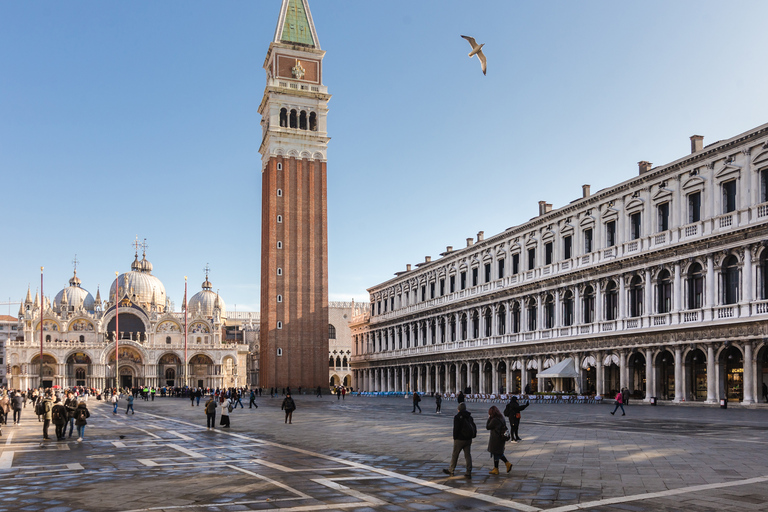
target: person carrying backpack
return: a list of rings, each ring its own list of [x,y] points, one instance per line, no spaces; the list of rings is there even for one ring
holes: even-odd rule
[[[91,416],[87,408],[85,401],[80,401],[77,406],[75,410],[75,424],[77,428],[78,433],[78,437],[77,442],[83,442],[85,426],[87,425],[87,418]]]
[[[45,398],[39,401],[38,405],[36,407],[36,412],[39,416],[43,418],[43,440],[49,440],[48,430],[50,425],[52,421],[52,409],[53,403],[50,395],[46,394]]]
[[[281,407],[285,412],[285,423],[292,424],[292,414],[296,407],[295,403],[290,394],[288,394],[284,400]]]
[[[214,396],[210,396],[206,403],[204,405],[204,410],[206,414],[207,420],[207,430],[215,429],[215,422],[217,402]]]
[[[412,413],[415,413],[417,408],[419,409],[419,413],[423,412],[422,411],[418,403],[422,400],[421,399],[418,392],[414,391],[413,396],[413,408]]]
[[[453,429],[453,436],[454,442],[450,466],[448,469],[443,469],[444,473],[450,476],[454,476],[454,472],[460,452],[464,452],[466,468],[465,477],[470,479],[472,470],[471,448],[472,440],[477,434],[477,428],[472,417],[470,412],[466,410],[466,404],[463,402],[458,404],[458,413],[454,416]]]
[[[68,412],[66,408],[62,403],[60,398],[57,398],[52,408],[52,421],[55,427],[56,436],[58,441],[64,440],[65,438],[66,425],[68,417]]]
[[[128,414],[128,410],[131,410],[131,414],[135,414],[134,407],[134,397],[132,394],[128,394],[127,399],[126,415]]]

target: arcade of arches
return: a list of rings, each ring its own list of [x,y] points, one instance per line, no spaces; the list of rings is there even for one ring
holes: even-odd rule
[[[448,393],[469,389],[471,393],[489,394],[524,393],[527,385],[529,393],[566,392],[581,394],[597,394],[610,397],[621,388],[628,388],[634,397],[648,401],[653,397],[674,402],[701,401],[713,403],[722,398],[747,404],[762,401],[762,384],[768,381],[768,339],[759,338],[739,341],[691,342],[653,346],[569,352],[553,350],[551,354],[503,355],[488,353],[476,358],[467,356],[448,361],[430,361],[406,362],[353,370],[361,391]],[[538,378],[539,371],[551,367],[570,357],[579,378]]]

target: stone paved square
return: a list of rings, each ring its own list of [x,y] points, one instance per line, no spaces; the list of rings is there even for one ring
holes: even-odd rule
[[[207,431],[202,407],[191,407],[186,399],[159,398],[152,402],[136,401],[136,415],[112,414],[111,406],[91,399],[91,413],[84,443],[42,441],[42,427],[29,406],[23,413],[20,427],[6,426],[0,439],[0,511],[75,511],[136,512],[186,510],[213,511],[262,510],[302,511],[307,510],[435,510],[604,511],[697,510],[740,511],[768,509],[768,465],[766,459],[768,409],[720,409],[689,406],[628,406],[626,417],[610,416],[607,404],[534,404],[524,412],[521,427],[522,442],[508,444],[506,454],[514,466],[509,474],[488,475],[493,463],[485,449],[488,437],[484,427],[490,402],[467,403],[480,429],[472,449],[474,468],[472,479],[441,474],[450,461],[452,418],[456,402],[444,402],[442,416],[430,412],[430,399],[425,397],[423,414],[412,414],[410,402],[401,398],[348,397],[343,401],[304,395],[296,398],[298,408],[290,425],[284,424],[280,398],[260,397],[258,409],[238,409],[231,414],[232,428]],[[460,457],[456,475],[463,474],[464,460]]]

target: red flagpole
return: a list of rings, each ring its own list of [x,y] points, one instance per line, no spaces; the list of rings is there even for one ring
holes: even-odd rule
[[[40,369],[39,374],[40,378],[39,387],[42,387],[43,383],[43,334],[44,312],[44,305],[43,282],[43,273],[44,267],[42,266],[40,267],[41,273],[41,283],[40,294],[41,300],[40,307],[41,305],[40,318],[40,363],[39,361]]]
[[[189,371],[187,348],[188,333],[187,322],[187,276],[185,276],[185,284],[184,307],[184,327],[185,331],[184,336],[184,345],[185,367],[185,382],[188,387],[189,382],[188,369]]]
[[[115,309],[116,313],[115,318],[116,322],[115,341],[115,386],[118,390],[118,394],[120,389],[119,380],[119,312],[119,274],[116,270],[116,289],[115,300],[116,298]]]

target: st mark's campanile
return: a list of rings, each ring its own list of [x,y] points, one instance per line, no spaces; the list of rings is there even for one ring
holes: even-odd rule
[[[263,133],[259,151],[262,156],[262,210],[260,356],[259,380],[262,387],[314,388],[328,385],[328,282],[326,157],[328,140],[326,121],[330,96],[322,80],[322,63],[325,52],[321,50],[307,0],[283,0],[275,33],[264,62],[267,83],[259,109]]]

